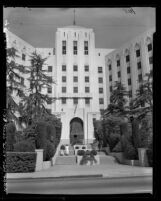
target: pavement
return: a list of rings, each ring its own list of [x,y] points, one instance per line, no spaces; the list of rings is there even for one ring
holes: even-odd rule
[[[131,177],[152,176],[152,171],[154,170],[150,167],[131,166],[118,164],[102,164],[98,165],[89,166],[73,165],[55,165],[47,169],[35,172],[29,173],[6,173],[6,179],[10,179],[37,178],[56,178],[77,177],[101,177],[108,178]]]

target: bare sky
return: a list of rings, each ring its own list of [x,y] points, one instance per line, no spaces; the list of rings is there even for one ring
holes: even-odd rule
[[[94,29],[96,41],[96,48],[106,48],[113,49],[118,48],[125,43],[138,35],[142,33],[150,28],[155,27],[155,8],[149,7],[134,7],[133,9],[135,13],[128,13],[121,8],[107,8],[75,8],[76,12],[76,25]],[[4,9],[4,20],[7,19],[9,23],[9,30],[18,36],[32,45],[36,47],[49,47],[53,48],[55,41],[55,35],[57,28],[68,26],[73,24],[73,12],[74,8],[37,8],[9,7]]]

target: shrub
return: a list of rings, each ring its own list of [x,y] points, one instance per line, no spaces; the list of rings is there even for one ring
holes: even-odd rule
[[[61,145],[60,149],[63,150],[65,150],[65,146],[63,145]]]
[[[112,150],[112,152],[122,152],[122,149],[121,142],[120,140]]]
[[[17,152],[34,152],[35,150],[35,146],[31,141],[27,140],[26,141],[22,141],[15,144],[14,145],[14,151]]]
[[[79,149],[78,145],[77,147],[76,145],[75,149]]]
[[[6,169],[7,173],[29,172],[33,172],[35,171],[36,163],[36,153],[31,153],[33,152],[27,153],[28,152],[24,153],[12,152],[7,152],[6,157]]]
[[[25,140],[24,132],[22,131],[16,131],[15,134],[15,140],[17,144],[19,142]]]
[[[55,152],[55,148],[53,144],[48,140],[47,141],[45,149],[45,153],[46,151],[45,155],[45,159],[43,160],[47,161],[52,160],[50,159],[54,156]]]
[[[56,130],[54,125],[48,123],[47,126],[47,137],[46,135],[47,140],[48,140],[55,143],[56,135]]]
[[[108,139],[110,150],[114,150],[113,149],[120,140],[120,135],[115,133],[111,133],[109,137],[108,138]]]
[[[86,153],[85,152],[84,150],[78,150],[77,155],[82,156]]]
[[[82,149],[86,149],[85,145],[84,147],[83,145]]]
[[[39,122],[39,124],[38,122],[35,130],[36,134],[36,148],[39,149],[44,149],[46,145],[47,128],[47,124],[44,122]]]
[[[7,124],[6,127],[6,146],[7,144],[6,149],[8,151],[13,151],[14,148],[13,145],[15,142],[15,136],[16,128],[14,123],[12,122],[11,122]]]
[[[85,153],[86,155],[90,155],[90,151],[88,149]]]
[[[89,153],[92,155],[97,155],[97,151],[95,150],[93,150]]]
[[[24,130],[24,135],[26,140],[30,139],[33,143],[35,143],[36,137],[36,126],[37,125],[33,124],[29,126]]]

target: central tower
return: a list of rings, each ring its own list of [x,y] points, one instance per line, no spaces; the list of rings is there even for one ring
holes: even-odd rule
[[[61,138],[64,143],[69,143],[70,129],[70,122],[75,116],[83,120],[84,138],[84,143],[88,142],[92,142],[94,138],[93,125],[93,115],[99,115],[98,92],[94,89],[98,88],[96,79],[97,75],[97,70],[95,62],[95,37],[93,29],[89,29],[75,25],[75,16],[74,18],[74,25],[61,28],[58,28],[56,34],[55,48],[56,76],[57,80],[56,91],[56,96],[59,98],[56,102],[56,112],[61,113],[61,117],[63,125],[62,128],[62,134]]]

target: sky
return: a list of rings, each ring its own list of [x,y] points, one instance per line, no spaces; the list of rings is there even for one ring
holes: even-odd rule
[[[127,12],[127,9],[121,8],[98,8],[75,8],[75,15],[76,25],[88,28],[93,28],[95,34],[96,44],[96,48],[104,48],[115,49],[121,47],[125,43],[129,41],[151,28],[155,27],[155,8],[149,7],[133,7],[133,12]],[[27,42],[35,47],[44,48],[53,48],[55,41],[55,34],[58,28],[72,25],[74,17],[74,8],[38,8],[8,7],[3,9],[3,18],[4,22],[7,18],[9,24],[8,26],[9,30]]]

